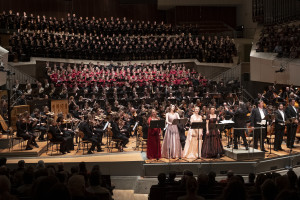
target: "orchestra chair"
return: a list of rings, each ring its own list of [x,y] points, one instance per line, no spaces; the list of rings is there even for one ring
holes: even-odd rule
[[[77,150],[76,154],[80,149],[81,144],[83,147],[83,153],[84,155],[84,150],[86,146],[86,149],[88,152],[89,144],[92,144],[92,142],[87,140],[83,140],[84,136],[84,135],[83,131],[81,131],[79,129],[79,138]]]
[[[140,152],[144,152],[144,148],[148,149],[147,148],[147,139],[144,139],[143,136],[142,126],[139,126],[138,129],[138,135],[142,151]],[[145,148],[144,146],[145,144]]]
[[[297,132],[296,135],[297,143],[299,143],[300,139],[300,133]]]
[[[118,149],[119,152],[122,152],[123,150],[122,146],[121,145],[122,140],[114,138],[113,137],[113,133],[110,127],[108,127],[107,130],[107,146],[108,152],[112,152],[113,147],[114,148]]]
[[[49,133],[48,131],[47,136],[47,154],[49,149],[49,144],[51,148],[52,146],[51,151],[51,155],[52,157],[53,149],[54,144],[56,147],[56,152],[59,152],[59,148],[58,148],[60,144],[61,146],[62,142],[63,141],[51,141],[53,137],[52,133]]]
[[[14,143],[14,141],[18,141],[19,146],[22,152],[24,146],[24,150],[25,148],[25,143],[24,145],[25,140],[21,137],[19,137],[15,135],[16,133],[11,126],[10,128],[9,126],[8,135],[6,136],[10,137],[10,140],[9,151],[13,151]]]

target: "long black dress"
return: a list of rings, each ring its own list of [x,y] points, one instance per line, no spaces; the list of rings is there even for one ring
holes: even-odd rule
[[[210,118],[210,116],[209,114],[207,120],[209,120],[208,129],[209,127],[209,133],[210,134],[206,135],[204,142],[203,141],[202,151],[201,153],[203,158],[215,158],[219,156],[217,155],[221,156],[225,153],[224,152],[220,138],[220,134],[216,126],[217,118]]]

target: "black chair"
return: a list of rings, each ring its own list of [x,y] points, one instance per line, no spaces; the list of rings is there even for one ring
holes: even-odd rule
[[[62,143],[62,141],[52,141],[53,137],[52,133],[47,133],[47,143],[48,141],[47,146],[47,154],[49,149],[49,144],[51,148],[52,146],[51,151],[51,157],[53,152],[53,147],[55,144],[56,148],[56,152],[59,152],[59,145],[63,144]]]
[[[80,149],[81,143],[83,146],[83,153],[84,155],[84,150],[86,146],[86,149],[88,152],[89,144],[92,144],[92,142],[87,140],[83,140],[84,136],[84,133],[81,131],[79,131],[79,139],[77,151],[76,154]]]

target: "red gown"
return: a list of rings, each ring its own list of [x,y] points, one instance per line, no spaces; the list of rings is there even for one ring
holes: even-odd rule
[[[160,137],[160,133],[161,129],[160,128],[156,128],[152,129],[153,128],[148,128],[148,132],[147,149],[147,157],[148,159],[152,159],[161,158],[161,152]],[[148,119],[148,124],[150,127],[150,122],[152,119],[150,116]]]

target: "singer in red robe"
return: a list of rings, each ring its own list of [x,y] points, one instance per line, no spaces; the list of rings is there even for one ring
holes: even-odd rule
[[[151,116],[148,119],[148,127],[149,125],[148,131],[147,150],[147,158],[150,159],[160,159],[161,157],[161,150],[160,139],[160,135],[161,129],[159,128],[150,128],[150,121],[155,120],[159,120],[159,117],[157,117],[157,113],[155,109],[154,108],[151,112]]]

